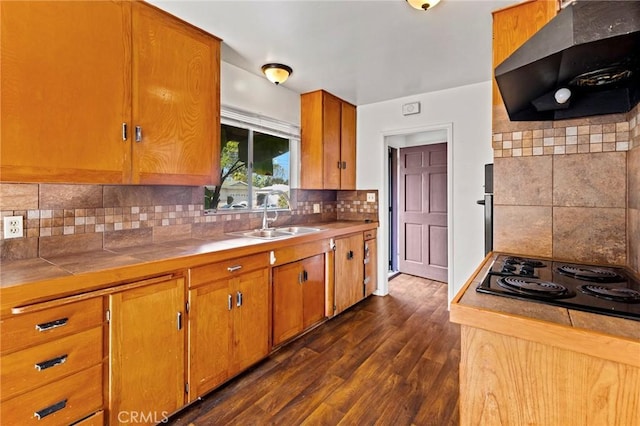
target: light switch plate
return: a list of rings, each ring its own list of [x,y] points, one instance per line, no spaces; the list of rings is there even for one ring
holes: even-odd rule
[[[367,193],[367,197],[366,201],[369,202],[376,202],[376,194],[374,193]]]
[[[313,206],[313,213],[320,213],[320,204],[316,203],[314,203]]]
[[[23,237],[23,216],[8,216],[3,218],[3,229],[4,239],[21,238]]]

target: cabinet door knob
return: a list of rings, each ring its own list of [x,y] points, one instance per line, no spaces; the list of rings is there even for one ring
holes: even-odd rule
[[[236,266],[231,266],[227,268],[228,272],[234,272],[240,270],[242,267],[242,265],[234,265]]]
[[[123,122],[122,125],[122,140],[125,141],[128,139],[127,125],[128,124]]]
[[[241,307],[243,303],[243,294],[239,291],[237,291],[236,298],[237,299],[236,304],[237,307]]]
[[[142,140],[142,127],[140,126],[135,126],[135,141],[137,142],[141,142]]]
[[[349,260],[353,259],[354,255],[354,252],[351,250],[347,252],[347,260]]]
[[[228,310],[231,311],[232,309],[233,299],[231,294],[228,294]]]

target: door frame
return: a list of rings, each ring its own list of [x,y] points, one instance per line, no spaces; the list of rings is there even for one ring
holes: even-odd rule
[[[408,147],[440,143],[447,143],[447,223],[448,231],[447,239],[448,247],[447,251],[448,267],[447,275],[448,285],[448,297],[449,303],[454,298],[453,267],[453,235],[454,231],[453,222],[453,144],[453,123],[442,123],[429,126],[425,126],[392,130],[382,132],[384,153],[382,167],[384,180],[379,197],[380,211],[386,213],[380,215],[380,231],[384,238],[379,238],[379,246],[382,242],[386,246],[389,240],[390,226],[388,218],[389,204],[388,197],[389,180],[388,151],[389,147],[398,149]],[[379,258],[381,286],[375,294],[382,295],[388,294],[388,272],[389,256],[387,250],[378,250],[382,258]]]

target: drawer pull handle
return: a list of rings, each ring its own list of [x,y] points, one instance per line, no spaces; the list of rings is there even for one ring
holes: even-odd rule
[[[65,408],[67,403],[67,399],[65,399],[61,401],[43,409],[38,411],[34,412],[34,417],[35,417],[39,420],[40,420],[51,414],[52,414],[60,410]]]
[[[41,362],[35,364],[35,368],[37,371],[41,371],[61,364],[65,363],[69,355],[65,354],[58,357],[48,360]]]
[[[64,326],[68,323],[68,318],[62,318],[56,320],[44,323],[38,324],[35,327],[37,331],[42,332],[50,330],[56,328]]]
[[[242,267],[242,265],[234,265],[236,266],[231,266],[227,268],[228,272],[234,272],[240,270]]]

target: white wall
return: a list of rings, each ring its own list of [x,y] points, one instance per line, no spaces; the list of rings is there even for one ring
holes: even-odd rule
[[[463,285],[484,257],[483,210],[475,201],[483,198],[484,164],[492,162],[491,135],[491,81],[436,92],[432,92],[358,107],[357,122],[357,189],[378,189],[380,196],[380,225],[378,242],[379,258],[379,276],[383,277],[379,282],[378,294],[386,294],[388,290],[387,276],[388,254],[388,220],[384,212],[388,211],[386,180],[387,158],[386,145],[394,139],[393,135],[406,135],[414,129],[417,134],[429,129],[440,129],[449,126],[452,130],[448,147],[451,157],[451,173],[450,228],[450,281],[449,291],[450,299]],[[421,103],[421,114],[402,116],[402,104],[417,101]],[[396,142],[403,137],[395,137]]]
[[[299,94],[289,89],[285,85],[277,86],[270,82],[262,75],[256,75],[228,63],[221,61],[221,102],[223,106],[231,107],[299,126],[300,122],[300,99]]]

